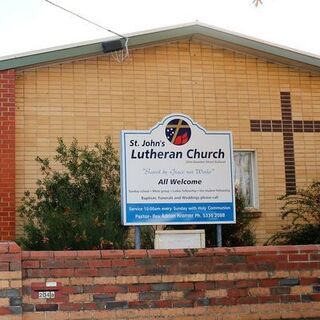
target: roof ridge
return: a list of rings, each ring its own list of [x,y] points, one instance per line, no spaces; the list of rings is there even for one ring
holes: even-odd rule
[[[129,47],[133,48],[165,41],[173,40],[197,34],[209,37],[232,47],[236,47],[240,50],[245,50],[267,59],[310,69],[315,69],[320,72],[320,56],[280,45],[213,26],[197,21],[187,23],[142,31],[126,34],[124,36],[129,39]],[[33,51],[8,56],[0,57],[0,70],[16,68],[24,68],[41,64],[50,63],[81,57],[93,55],[103,54],[102,42],[105,45],[120,38],[115,36],[103,38]]]

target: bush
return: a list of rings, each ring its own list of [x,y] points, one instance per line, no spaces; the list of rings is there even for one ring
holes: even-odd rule
[[[236,205],[236,224],[222,224],[222,246],[226,247],[243,246],[252,246],[256,244],[256,239],[251,226],[252,221],[253,217],[250,212],[247,211],[245,206],[246,202],[245,198],[240,191],[236,189],[235,197]],[[212,247],[216,245],[216,225],[205,225],[202,226],[206,233],[206,244],[208,247]]]
[[[244,197],[240,191],[236,189],[235,195],[236,207],[236,224],[222,224],[222,246],[228,247],[237,246],[252,246],[256,244],[256,239],[251,227],[252,220],[254,219],[253,215],[247,211],[245,206],[246,202]],[[212,224],[204,224],[206,225],[177,226],[169,226],[165,229],[185,229],[189,228],[194,229],[204,229],[206,237],[206,247],[212,247],[216,246],[216,225]]]
[[[54,161],[63,168],[59,171],[51,168],[49,160],[37,157],[36,161],[41,165],[42,179],[37,180],[37,187],[34,194],[27,191],[22,199],[22,203],[18,210],[21,216],[25,218],[24,230],[25,234],[19,241],[24,248],[34,250],[64,250],[122,248],[125,244],[127,236],[127,229],[121,225],[120,216],[120,189],[119,160],[109,137],[102,145],[97,144],[91,150],[87,147],[80,148],[75,138],[68,148],[62,139],[58,139],[58,145]]]
[[[284,245],[313,244],[320,244],[320,182],[316,181],[311,184],[311,185],[304,189],[300,189],[295,195],[285,195],[280,197],[279,200],[285,201],[281,209],[281,218],[291,222],[287,225],[283,226],[281,230],[273,235],[265,244]]]
[[[155,233],[155,227],[150,225],[144,225],[146,226],[141,226],[141,248],[148,249],[154,249]]]

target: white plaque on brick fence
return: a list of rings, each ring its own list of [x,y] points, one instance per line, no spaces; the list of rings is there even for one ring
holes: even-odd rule
[[[155,232],[155,242],[154,240],[155,249],[176,249],[201,248],[205,248],[205,230],[196,229],[196,230],[161,230]]]

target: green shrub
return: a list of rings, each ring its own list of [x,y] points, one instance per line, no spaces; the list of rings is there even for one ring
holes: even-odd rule
[[[304,189],[300,189],[295,195],[284,195],[278,199],[285,202],[281,208],[281,218],[289,222],[289,224],[283,226],[281,230],[273,235],[265,244],[271,244],[278,245],[282,244],[286,245],[307,244],[320,244],[320,181],[316,181]]]
[[[251,226],[253,218],[250,212],[246,211],[246,201],[244,197],[240,191],[236,189],[235,195],[236,207],[236,224],[222,224],[222,246],[226,247],[243,246],[251,246],[255,245],[256,241],[255,235],[253,231]],[[216,225],[203,225],[202,228],[205,229],[206,235],[206,246],[211,247],[216,246]]]
[[[254,218],[252,214],[246,210],[245,204],[246,204],[245,199],[240,191],[236,189],[235,195],[236,207],[236,224],[222,224],[222,246],[228,247],[237,246],[251,246],[255,245],[256,241],[255,235],[253,231],[251,225]],[[216,240],[216,224],[204,224],[206,225],[176,226],[167,226],[166,229],[204,229],[206,238],[206,247],[213,247],[217,245]]]
[[[141,226],[141,247],[145,249],[154,249],[155,231],[155,227],[150,225],[144,225],[146,226]]]
[[[18,210],[21,216],[25,219],[24,236],[18,240],[24,248],[35,250],[68,250],[114,248],[121,248],[126,245],[127,229],[121,225],[120,216],[120,191],[119,160],[109,137],[102,145],[96,144],[91,150],[87,147],[79,147],[75,138],[70,146],[66,146],[62,139],[58,139],[58,144],[54,161],[60,165],[61,170],[56,170],[51,167],[48,159],[37,158],[36,161],[41,165],[42,179],[37,180],[37,187],[34,194],[27,191]]]

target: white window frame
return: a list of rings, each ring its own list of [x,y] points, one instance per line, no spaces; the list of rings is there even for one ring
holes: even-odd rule
[[[252,181],[251,180],[252,186],[252,206],[249,206],[249,208],[254,208],[258,209],[259,207],[259,198],[258,179],[258,174],[257,155],[256,150],[252,149],[234,149],[233,151],[234,153],[239,152],[247,152],[251,153],[251,159],[252,159],[251,163]]]

